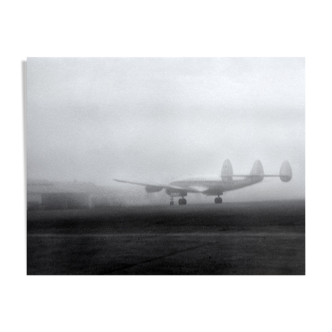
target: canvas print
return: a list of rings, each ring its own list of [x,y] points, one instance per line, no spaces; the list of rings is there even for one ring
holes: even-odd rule
[[[28,58],[26,65],[26,101],[27,205],[27,275],[305,275],[305,58],[194,58],[42,58]]]

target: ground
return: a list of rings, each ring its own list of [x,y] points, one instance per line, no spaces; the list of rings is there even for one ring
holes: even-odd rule
[[[27,274],[32,275],[104,274],[135,275],[299,275],[305,274],[305,201],[276,201],[269,202],[232,203],[177,206],[139,206],[113,207],[101,209],[53,211],[29,211],[27,215]]]

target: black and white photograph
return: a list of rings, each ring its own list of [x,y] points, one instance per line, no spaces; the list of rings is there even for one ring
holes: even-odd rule
[[[27,103],[26,126],[27,162],[27,275],[305,275],[305,57],[164,57],[54,58],[32,57],[26,61],[26,82]]]

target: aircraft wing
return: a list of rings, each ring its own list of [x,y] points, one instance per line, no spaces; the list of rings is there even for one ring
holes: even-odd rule
[[[155,184],[150,183],[146,183],[129,181],[116,179],[113,179],[113,180],[118,182],[131,184],[144,186],[153,190],[154,189],[158,190],[167,189],[175,191],[183,190],[187,192],[197,192],[195,193],[202,192],[202,191],[189,187],[182,187],[173,185],[165,184],[153,183]]]
[[[167,189],[168,188],[172,186],[156,183],[153,184],[149,183],[145,183],[129,181],[116,179],[112,179],[117,182],[118,182],[131,184],[145,186],[163,188]]]

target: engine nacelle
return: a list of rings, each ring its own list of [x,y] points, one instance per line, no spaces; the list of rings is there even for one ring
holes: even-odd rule
[[[152,186],[146,186],[145,189],[147,193],[152,193],[161,191],[163,188],[164,187]]]

